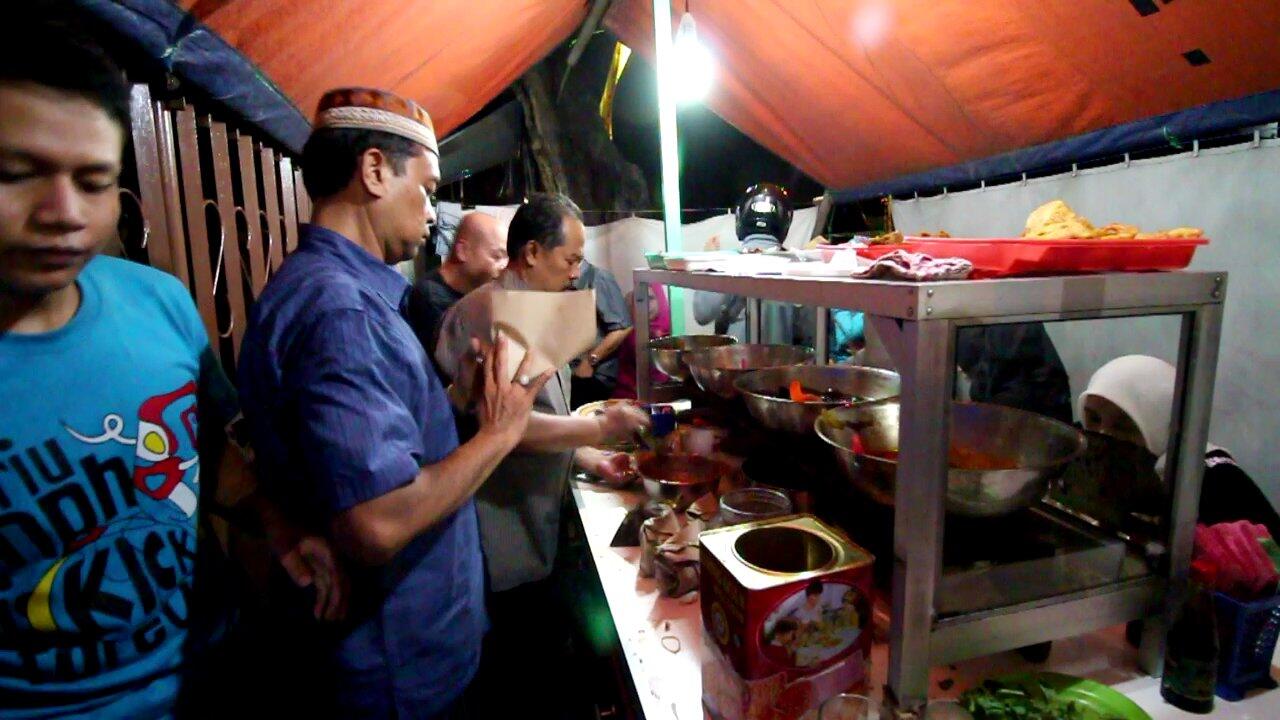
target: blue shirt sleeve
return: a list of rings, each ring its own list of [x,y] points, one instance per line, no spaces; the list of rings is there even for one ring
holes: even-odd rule
[[[836,336],[835,347],[842,348],[850,342],[863,340],[864,332],[864,318],[862,313],[843,309],[836,309],[832,313],[836,329]]]
[[[299,351],[296,372],[290,373],[291,395],[297,401],[299,455],[306,465],[299,474],[310,484],[319,503],[333,515],[407,485],[415,478],[424,456],[421,434],[409,408],[387,380],[400,370],[392,367],[382,349],[395,340],[385,336],[387,331],[361,310],[348,309],[328,313],[312,328]]]
[[[618,284],[611,274],[602,271],[598,274],[594,286],[596,297],[597,310],[602,331],[607,333],[632,327],[632,323],[629,308]]]

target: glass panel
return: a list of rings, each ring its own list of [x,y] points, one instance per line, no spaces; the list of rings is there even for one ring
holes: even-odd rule
[[[935,599],[940,616],[963,614],[1106,586],[1152,574],[1168,539],[1169,494],[1155,470],[1169,432],[1176,359],[1181,325],[1179,316],[1155,317],[966,327],[956,334],[957,400],[952,419],[943,576]]]

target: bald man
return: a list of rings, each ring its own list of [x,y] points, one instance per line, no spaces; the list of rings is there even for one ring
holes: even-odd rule
[[[478,211],[469,213],[463,217],[457,229],[452,247],[442,265],[419,278],[409,294],[407,310],[409,323],[434,362],[433,352],[445,313],[459,300],[473,290],[497,278],[506,267],[508,261],[505,230],[496,218]]]

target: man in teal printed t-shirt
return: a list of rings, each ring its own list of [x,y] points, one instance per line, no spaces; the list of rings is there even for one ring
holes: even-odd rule
[[[201,506],[201,444],[206,465],[244,466],[201,439],[223,435],[238,415],[234,391],[226,382],[187,290],[172,276],[128,261],[97,255],[119,217],[118,183],[128,122],[128,87],[107,57],[66,28],[24,21],[19,9],[0,44],[0,717],[162,718],[173,715],[198,651],[212,640],[197,587],[197,521]],[[328,586],[334,573],[326,547],[309,539],[281,557],[297,580]],[[218,477],[205,467],[205,486]]]

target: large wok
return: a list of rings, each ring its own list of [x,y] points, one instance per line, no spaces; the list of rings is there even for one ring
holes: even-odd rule
[[[740,391],[751,415],[766,428],[801,435],[809,435],[819,415],[825,410],[846,405],[858,405],[897,397],[900,390],[900,376],[894,372],[868,367],[845,365],[812,366],[800,365],[791,367],[767,369],[745,374],[737,380],[735,386]],[[851,401],[831,401],[799,402],[777,396],[780,390],[787,388],[793,380],[798,380],[802,386],[821,391],[830,388],[855,399]]]
[[[684,361],[699,388],[723,399],[732,399],[740,395],[734,384],[738,378],[747,373],[760,369],[798,365],[813,362],[813,349],[790,345],[749,344],[736,344],[714,348],[685,351]]]
[[[1085,435],[1070,425],[1033,413],[993,404],[952,403],[950,439],[952,449],[993,469],[963,469],[955,466],[949,468],[946,495],[946,510],[957,515],[980,517],[1006,515],[1043,497],[1050,481],[1062,475],[1067,466],[1085,451]],[[835,409],[823,414],[813,425],[818,435],[831,447],[852,484],[880,503],[892,504],[895,496],[897,462],[893,457],[899,449],[899,403],[891,402],[865,406]],[[859,435],[861,454],[853,451],[853,435]]]
[[[671,336],[654,339],[649,342],[649,350],[651,358],[657,369],[676,380],[686,381],[690,378],[688,368],[684,361],[685,354],[690,351],[731,345],[737,342],[734,337],[725,335],[687,335],[683,336]]]

